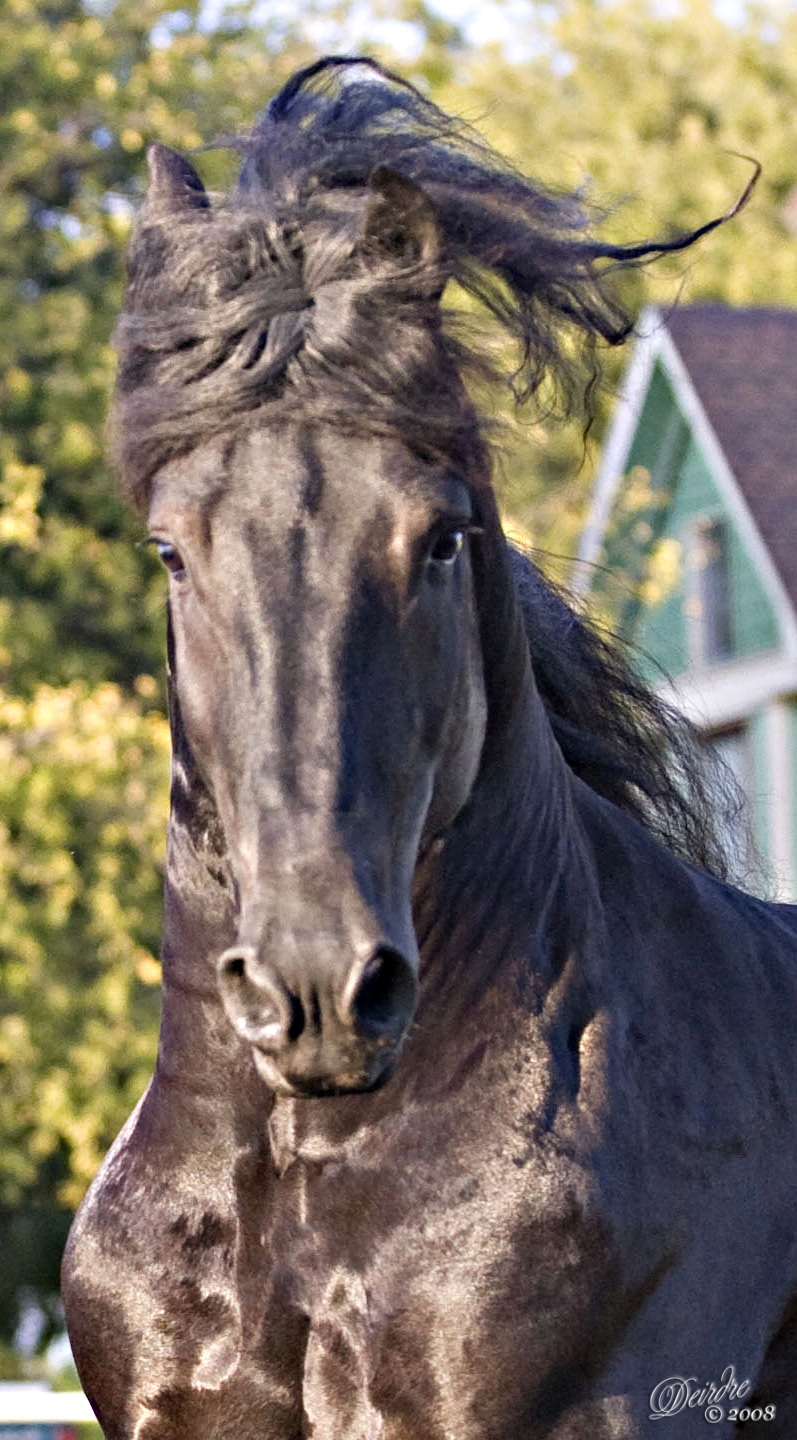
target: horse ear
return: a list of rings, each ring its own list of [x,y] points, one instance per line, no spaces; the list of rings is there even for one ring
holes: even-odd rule
[[[147,152],[150,180],[146,200],[146,207],[149,218],[162,218],[193,210],[209,210],[209,199],[199,175],[189,161],[171,148],[156,142],[151,145]]]
[[[362,236],[365,252],[390,259],[399,265],[417,264],[423,267],[435,267],[441,258],[442,241],[434,206],[423,190],[412,181],[385,166],[378,166],[370,176],[371,193],[366,212]],[[440,288],[436,282],[435,291]]]

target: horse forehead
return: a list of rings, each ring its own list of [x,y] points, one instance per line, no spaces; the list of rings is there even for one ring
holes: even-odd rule
[[[416,516],[422,495],[417,483],[419,464],[400,442],[380,437],[348,436],[323,427],[282,426],[257,429],[226,441],[217,438],[199,447],[178,465],[167,468],[155,487],[151,512],[155,516],[178,512],[193,521],[208,537],[221,538],[224,531],[249,545],[267,537],[288,537],[299,526],[323,532],[327,540],[336,538],[343,548],[368,524],[380,530],[380,543],[386,543],[395,529]]]
[[[262,513],[272,528],[290,530],[299,522],[315,523],[319,530],[340,534],[342,539],[355,533],[360,524],[378,521],[384,526],[395,525],[417,505],[417,463],[401,443],[384,437],[347,435],[325,427],[300,426],[287,432],[257,431],[242,446],[241,464],[244,481],[239,491],[243,507],[251,513]]]

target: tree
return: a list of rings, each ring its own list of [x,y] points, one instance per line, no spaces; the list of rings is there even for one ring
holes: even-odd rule
[[[23,1281],[55,1321],[58,1258],[71,1211],[147,1080],[156,1043],[160,875],[165,834],[168,745],[162,686],[163,584],[154,558],[140,547],[141,529],[123,510],[105,460],[104,421],[114,373],[110,334],[121,302],[125,247],[133,210],[142,193],[144,143],[155,137],[184,148],[252,122],[266,95],[308,51],[283,30],[279,55],[241,7],[206,33],[197,2],[177,12],[150,0],[96,6],[76,0],[10,0],[0,16],[0,547],[0,1071],[0,1215],[6,1260],[0,1280],[0,1340],[13,1334]]]
[[[0,1209],[14,1243],[7,1246],[0,1288],[6,1330],[13,1323],[19,1264],[30,1265],[53,1231],[63,1239],[67,1218],[96,1170],[109,1141],[144,1089],[152,1066],[158,1014],[158,940],[161,870],[167,814],[168,725],[160,710],[151,706],[157,688],[150,675],[141,675],[133,698],[111,681],[92,687],[78,681],[62,687],[38,686],[31,699],[0,698],[0,887],[5,899],[0,914],[3,1002],[0,1018],[0,1068],[5,1076],[0,1092]],[[44,1292],[54,1289],[50,1270]]]
[[[797,293],[797,250],[786,204],[797,183],[797,15],[790,5],[774,3],[740,7],[733,24],[723,20],[711,0],[685,0],[663,7],[654,0],[562,0],[556,7],[532,5],[512,12],[515,25],[511,55],[496,47],[468,54],[446,96],[456,109],[477,118],[494,145],[555,188],[582,188],[606,218],[605,233],[612,241],[635,241],[689,229],[725,212],[741,193],[752,171],[747,155],[763,164],[762,176],[745,211],[694,248],[625,279],[624,295],[632,314],[648,299],[666,307],[678,301],[716,300],[734,304],[794,304]],[[583,451],[583,415],[565,429],[518,421],[507,452],[505,498],[512,516],[536,543],[573,555],[599,440],[625,356],[607,354],[590,450]]]

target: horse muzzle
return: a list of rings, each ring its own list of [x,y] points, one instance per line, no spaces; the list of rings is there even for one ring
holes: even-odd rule
[[[328,972],[320,980],[304,973],[291,982],[260,956],[255,946],[239,944],[225,951],[217,961],[219,987],[225,1011],[237,1034],[252,1046],[255,1063],[263,1079],[277,1092],[296,1095],[321,1096],[377,1089],[392,1073],[417,1002],[417,966],[392,944],[382,943],[364,960],[355,960],[338,984]]]

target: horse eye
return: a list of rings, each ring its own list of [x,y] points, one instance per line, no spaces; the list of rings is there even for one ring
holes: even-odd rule
[[[452,566],[464,544],[464,531],[459,528],[442,532],[437,538],[430,551],[430,559],[435,563],[446,566]]]
[[[185,573],[185,567],[181,555],[174,546],[164,541],[156,541],[156,548],[163,563],[169,572],[178,579],[182,578]]]

